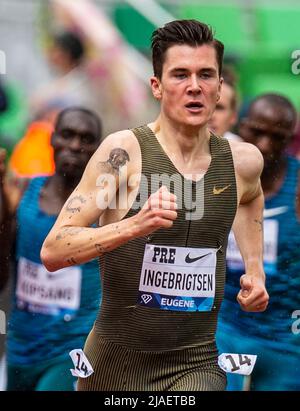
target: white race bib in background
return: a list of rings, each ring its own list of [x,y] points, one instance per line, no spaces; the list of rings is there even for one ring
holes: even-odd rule
[[[278,221],[274,219],[264,219],[264,268],[267,275],[275,274],[277,270],[277,261],[278,239]],[[232,271],[236,271],[240,272],[244,271],[244,265],[243,260],[236,242],[232,230],[229,235],[227,251],[226,258],[228,268]]]
[[[32,312],[42,313],[47,315],[72,314],[78,309],[80,305],[81,287],[82,271],[80,267],[67,267],[52,273],[48,272],[44,265],[30,261],[22,256],[18,262],[18,273],[16,291],[18,308]]]

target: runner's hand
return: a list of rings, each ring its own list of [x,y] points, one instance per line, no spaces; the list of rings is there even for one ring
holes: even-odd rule
[[[137,229],[137,235],[138,237],[147,235],[155,231],[160,228],[169,228],[173,226],[173,221],[177,218],[177,214],[176,209],[177,209],[176,196],[168,191],[168,189],[164,186],[163,186],[150,196],[140,211],[135,217],[135,221]]]
[[[268,305],[269,296],[265,287],[265,282],[263,278],[248,274],[241,275],[240,281],[241,289],[238,294],[237,299],[241,307],[244,311],[253,312],[260,312],[265,311]]]

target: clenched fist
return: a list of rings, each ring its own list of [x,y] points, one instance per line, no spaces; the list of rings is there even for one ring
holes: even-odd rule
[[[265,282],[263,278],[257,277],[253,275],[247,274],[241,275],[240,281],[241,289],[237,296],[237,300],[244,311],[253,312],[261,312],[266,310],[269,300],[269,296],[265,287]]]
[[[168,189],[164,186],[163,186],[150,196],[138,214],[134,217],[137,233],[137,237],[144,236],[149,234],[155,231],[160,228],[169,228],[173,225],[173,221],[177,218],[177,214],[176,209],[177,209],[176,196],[168,191]]]

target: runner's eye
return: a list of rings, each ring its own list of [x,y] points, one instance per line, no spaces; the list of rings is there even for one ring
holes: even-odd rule
[[[68,139],[72,138],[72,137],[74,133],[70,130],[62,130],[60,134],[64,139]]]
[[[83,144],[93,144],[95,141],[95,139],[93,135],[88,133],[83,135],[82,134],[81,140]]]
[[[203,73],[199,76],[203,79],[208,79],[212,77],[211,73]]]
[[[178,79],[183,79],[187,77],[188,76],[184,73],[176,73],[175,72],[174,77]]]

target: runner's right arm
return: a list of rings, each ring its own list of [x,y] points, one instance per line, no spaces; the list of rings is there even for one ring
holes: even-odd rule
[[[111,205],[116,197],[120,184],[128,184],[131,175],[135,174],[137,169],[136,158],[138,158],[136,139],[131,131],[122,131],[107,137],[90,160],[79,184],[64,205],[55,224],[44,242],[41,253],[41,258],[48,271],[54,271],[67,266],[84,263],[118,247],[134,238],[147,235],[161,227],[167,228],[172,226],[173,220],[177,217],[175,200],[175,196],[164,187],[152,194],[139,213],[132,217],[102,227],[92,228],[92,224],[99,220],[104,211]],[[119,181],[120,170],[127,166],[127,176],[126,181]]]

